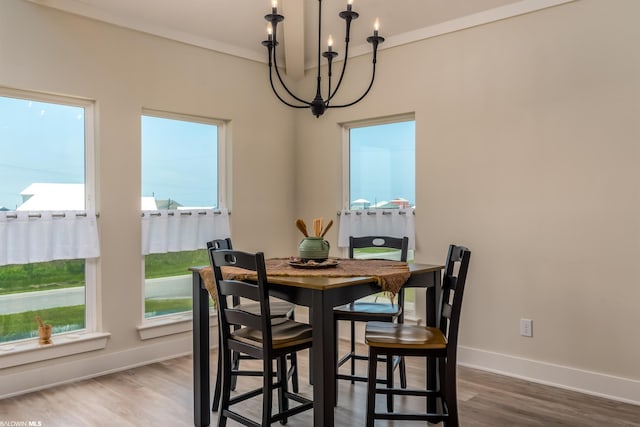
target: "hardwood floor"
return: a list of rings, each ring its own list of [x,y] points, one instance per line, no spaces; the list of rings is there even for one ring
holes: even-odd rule
[[[0,425],[37,425],[42,427],[129,426],[157,426],[177,427],[193,425],[192,376],[192,357],[182,357],[176,359],[11,398],[0,400]],[[640,406],[630,405],[462,367],[459,370],[459,403],[462,426],[640,426]],[[354,427],[364,425],[366,394],[366,383],[352,385],[346,381],[340,381],[339,404],[336,410],[336,425]],[[423,361],[419,359],[408,359],[408,377],[411,386],[416,378],[423,378]],[[302,351],[300,359],[302,376],[301,392],[310,397],[312,389],[307,382],[307,353]],[[311,411],[289,418],[289,427],[306,427],[312,425]],[[375,426],[425,426],[424,422],[378,422]],[[421,401],[411,402],[398,398],[396,405],[400,407],[423,405]],[[247,414],[257,416],[261,404],[248,405]],[[257,380],[242,377],[239,384]],[[215,412],[212,417],[212,425],[218,425]],[[238,425],[230,420],[229,427]],[[213,353],[211,360],[216,361]]]

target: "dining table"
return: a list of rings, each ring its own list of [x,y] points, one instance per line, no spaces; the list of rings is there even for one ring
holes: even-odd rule
[[[297,305],[309,307],[309,322],[312,327],[312,348],[310,354],[310,371],[314,372],[313,383],[313,426],[318,427],[334,427],[335,385],[336,367],[334,357],[325,357],[335,354],[336,339],[334,329],[333,308],[382,291],[384,279],[375,263],[354,259],[338,259],[339,268],[319,268],[297,269],[291,265],[291,270],[271,268],[267,259],[267,276],[270,295]],[[210,323],[209,292],[204,274],[211,266],[191,267],[193,294],[193,371],[194,425],[198,427],[210,425],[211,417],[210,382]],[[427,264],[390,261],[407,270],[400,285],[409,288],[425,288],[427,295],[425,321],[428,326],[436,326],[436,316],[437,298],[441,284],[441,272],[444,266]],[[434,387],[436,366],[433,361],[427,360],[427,384]]]

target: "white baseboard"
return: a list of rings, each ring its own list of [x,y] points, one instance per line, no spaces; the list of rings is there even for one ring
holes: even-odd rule
[[[505,375],[533,382],[552,386],[640,406],[640,381],[632,379],[620,377],[529,359],[469,347],[459,346],[458,351],[458,364],[460,365]]]

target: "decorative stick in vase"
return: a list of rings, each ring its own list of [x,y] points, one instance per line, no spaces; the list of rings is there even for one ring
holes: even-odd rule
[[[306,225],[302,219],[297,219],[296,222],[296,226],[302,233],[305,237],[309,237],[308,234]]]
[[[327,225],[325,229],[322,232],[320,236],[320,237],[324,238],[324,237],[328,231],[331,227],[333,223],[333,220],[330,220]]]
[[[321,237],[322,227],[323,218],[316,218],[313,220],[313,224],[314,232],[315,237]]]

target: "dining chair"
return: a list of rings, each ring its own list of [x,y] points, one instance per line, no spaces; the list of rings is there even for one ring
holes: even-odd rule
[[[457,342],[462,302],[471,252],[465,246],[450,245],[448,252],[438,303],[438,327],[406,325],[384,322],[368,322],[365,331],[365,342],[369,347],[369,374],[367,394],[367,406],[366,427],[373,427],[375,419],[400,420],[419,420],[434,423],[442,422],[446,427],[457,427],[459,423],[457,406],[456,373]],[[434,383],[440,385],[433,389],[402,389],[377,387],[376,379],[378,358],[381,354],[388,357],[397,356],[414,356],[437,359],[438,363],[437,379]],[[423,413],[375,412],[375,402],[376,394],[383,394],[392,399],[394,395],[411,396],[421,396],[431,400],[432,404],[427,403]]]
[[[356,353],[355,322],[381,321],[386,322],[392,322],[397,321],[402,324],[404,320],[404,288],[397,293],[397,303],[383,297],[378,298],[374,301],[360,300],[334,308],[334,327],[337,333],[339,321],[348,321],[350,328],[350,348],[348,353],[338,359],[337,350],[336,351],[336,372],[344,364],[350,361],[350,374],[342,374],[336,373],[336,379],[350,380],[353,385],[355,381],[366,382],[368,377],[356,375],[356,360],[368,360],[368,356]],[[386,236],[370,236],[356,237],[350,236],[349,258],[354,258],[355,250],[369,248],[399,250],[399,260],[406,262],[408,253],[408,237],[398,238]],[[384,382],[391,386],[393,382],[393,371],[399,364],[401,387],[406,387],[406,368],[403,358],[398,357],[391,360],[387,365],[387,378]],[[339,345],[336,341],[336,350]],[[336,333],[336,338],[340,334]]]
[[[249,370],[241,371],[239,366],[241,359],[251,359],[251,357],[236,352],[232,352],[232,374],[231,389],[235,391],[237,379],[237,376],[258,376],[263,373]],[[285,301],[272,301],[270,305],[271,313],[271,318],[285,318],[294,320],[295,306]],[[218,355],[217,371],[214,389],[214,395],[212,405],[212,412],[218,411],[221,394],[222,376],[222,353],[219,348]],[[206,243],[208,250],[233,250],[231,238],[224,239],[216,239]],[[295,354],[290,355],[291,365],[287,376],[292,380],[292,388],[294,392],[298,392],[297,356]],[[255,313],[259,312],[259,304],[250,302],[241,304],[239,297],[232,297],[232,305],[250,312]],[[219,333],[219,344],[221,341],[221,336]]]
[[[288,390],[287,369],[287,355],[305,349],[312,348],[312,329],[310,325],[285,318],[272,318],[268,291],[264,254],[260,252],[254,254],[240,251],[209,248],[209,256],[212,267],[217,295],[219,296],[219,314],[221,334],[222,370],[223,383],[219,414],[219,427],[225,427],[229,418],[241,424],[252,427],[269,425],[278,421],[285,425],[288,418],[313,407],[313,401]],[[255,359],[262,360],[262,387],[235,395],[231,398],[231,383],[233,376],[231,355],[233,351],[248,355]],[[262,394],[262,414],[260,423],[246,417],[247,405],[239,405],[237,411],[233,406]],[[237,279],[225,280],[222,273],[222,267],[236,267],[255,272],[256,279],[250,282]],[[228,297],[242,297],[259,305],[259,312],[250,312],[228,303]],[[273,391],[277,391],[278,399],[278,413],[272,413]],[[290,399],[297,402],[296,406],[289,408]],[[277,370],[273,371],[273,360],[277,361]]]

